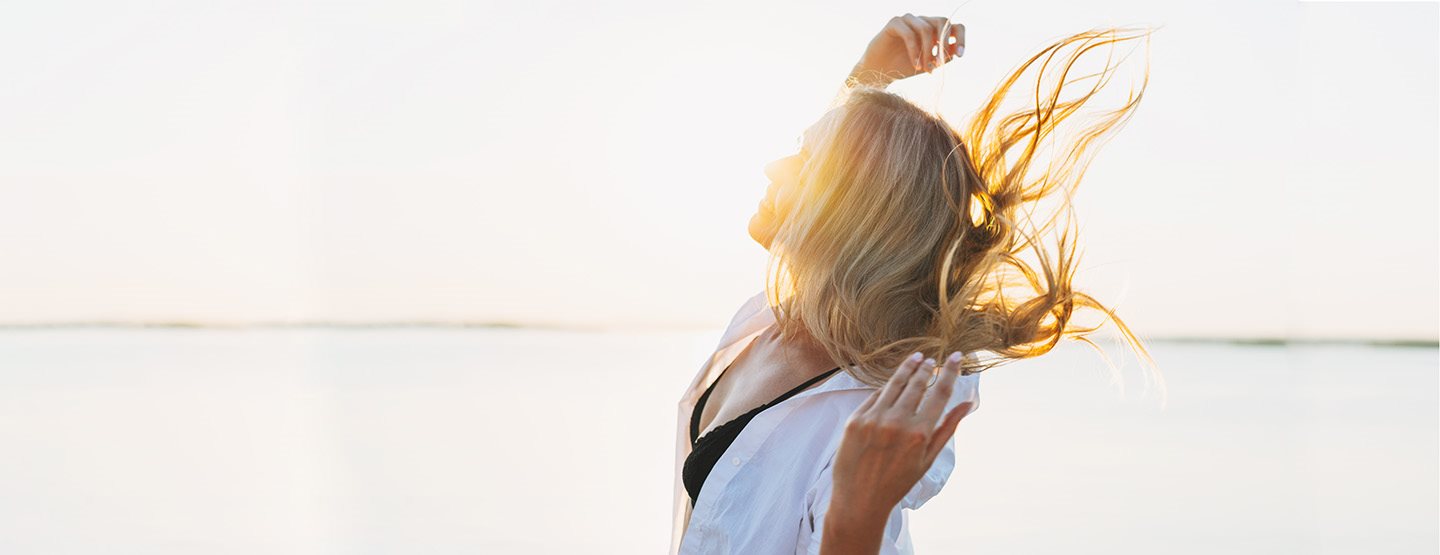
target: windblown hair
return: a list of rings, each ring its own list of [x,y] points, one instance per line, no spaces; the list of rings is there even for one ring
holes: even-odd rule
[[[1120,107],[1076,118],[1118,71],[1119,63],[1109,54],[1101,71],[1077,77],[1070,73],[1082,56],[1103,47],[1149,38],[1149,30],[1107,29],[1078,33],[1055,42],[1020,65],[1003,80],[962,131],[903,98],[880,89],[854,86],[842,98],[841,113],[821,135],[799,174],[799,197],[776,233],[767,270],[766,296],[783,333],[803,330],[824,347],[833,360],[866,384],[882,386],[905,356],[918,350],[938,360],[950,352],[990,352],[993,358],[968,357],[961,372],[969,375],[1015,360],[1041,356],[1067,336],[1104,352],[1085,336],[1103,326],[1079,326],[1071,319],[1078,308],[1094,308],[1115,324],[1132,348],[1154,367],[1147,350],[1114,311],[1072,286],[1077,260],[1071,197],[1097,147],[1132,116],[1143,94],[1149,71]],[[1039,64],[1033,91],[1022,88],[1026,107],[1000,117],[1002,105],[1021,78]],[[1037,226],[1032,215],[1040,201],[1060,194],[1061,208]],[[1040,240],[1064,212],[1067,225],[1052,246]],[[1068,120],[1086,123],[1072,136],[1062,136],[1056,128]],[[1027,251],[1034,253],[1035,265],[1020,258]]]

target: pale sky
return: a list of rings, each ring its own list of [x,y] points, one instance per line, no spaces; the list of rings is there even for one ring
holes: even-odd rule
[[[894,14],[949,15],[957,4],[938,2],[444,2],[338,3],[289,0],[193,3],[29,2],[0,11],[0,323],[131,322],[499,322],[621,327],[716,327],[761,286],[766,253],[746,236],[746,223],[767,184],[762,165],[793,150],[799,133],[820,115],[870,38]],[[970,0],[954,16],[967,26],[967,55],[942,71],[891,88],[961,123],[1007,70],[1060,36],[1101,25],[1160,24],[1151,44],[1151,82],[1138,113],[1101,151],[1076,199],[1084,254],[1077,286],[1113,306],[1141,336],[1436,339],[1440,312],[1440,12],[1436,3],[1186,2],[1011,2]]]

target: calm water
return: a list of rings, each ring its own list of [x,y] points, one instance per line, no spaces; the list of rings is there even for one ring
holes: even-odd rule
[[[0,553],[662,553],[667,545],[676,399],[718,339],[718,332],[621,334],[464,329],[292,330],[17,330],[0,336]],[[1103,361],[1085,346],[1069,345],[1046,357],[998,369],[981,378],[982,406],[956,432],[961,461],[944,492],[911,517],[920,553],[1436,553],[1440,546],[1440,415],[1437,349],[1346,346],[1292,347],[1154,343],[1151,351],[1169,379],[1169,405],[1142,397],[1133,359],[1126,358],[1127,396],[1109,383]]]

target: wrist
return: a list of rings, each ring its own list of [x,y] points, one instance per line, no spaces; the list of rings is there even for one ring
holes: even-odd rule
[[[888,519],[891,507],[883,507],[876,503],[850,501],[841,495],[831,498],[827,511],[827,515],[839,515],[841,519],[850,524],[856,524],[868,522],[877,522],[882,524]]]
[[[846,503],[833,497],[825,517],[822,544],[827,547],[845,546],[844,551],[829,551],[837,553],[877,553],[888,517],[888,511],[863,504]]]
[[[864,66],[862,62],[855,65],[852,69],[846,80],[846,87],[852,87],[857,85],[881,88],[886,88],[894,79],[877,70],[869,69]]]

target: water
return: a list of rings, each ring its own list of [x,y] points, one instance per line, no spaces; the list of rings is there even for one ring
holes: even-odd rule
[[[124,330],[120,329],[16,330],[0,334],[0,553],[661,553],[667,546],[676,400],[718,338],[718,332],[618,333],[419,328],[407,329]],[[1322,345],[1296,347],[1153,342],[1152,353],[1167,374],[1169,406],[1139,396],[1134,360],[1127,360],[1128,397],[1109,384],[1100,358],[1078,344],[982,376],[981,407],[956,432],[960,459],[947,489],[911,517],[919,553],[1435,553],[1440,546],[1440,428],[1436,349]]]

